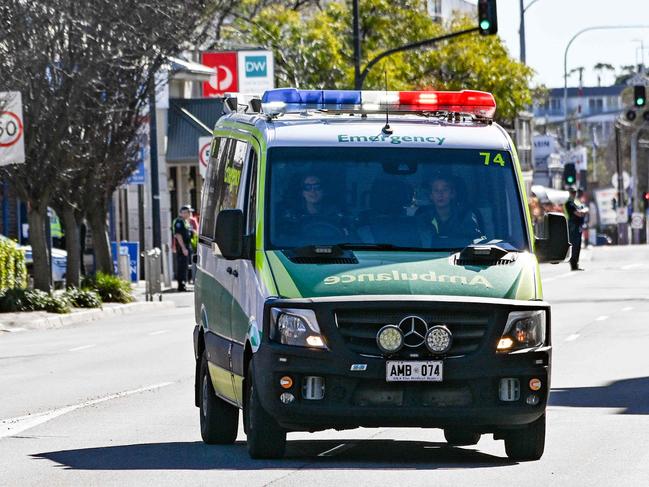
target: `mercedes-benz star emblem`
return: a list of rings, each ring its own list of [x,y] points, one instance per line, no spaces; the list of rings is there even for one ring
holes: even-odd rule
[[[427,323],[423,318],[416,316],[408,316],[399,321],[398,328],[402,331],[404,339],[404,346],[411,348],[415,348],[419,347],[425,343],[425,338],[429,328]]]

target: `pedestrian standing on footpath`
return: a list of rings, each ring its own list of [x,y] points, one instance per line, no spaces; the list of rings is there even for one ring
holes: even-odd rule
[[[186,291],[186,283],[188,276],[189,263],[192,255],[192,240],[194,231],[190,222],[192,207],[185,205],[180,208],[179,213],[179,217],[174,220],[174,239],[176,246],[176,277],[178,284],[178,292]]]
[[[572,252],[570,260],[571,271],[581,271],[585,269],[579,267],[579,260],[582,238],[582,228],[587,214],[589,210],[580,203],[576,198],[577,191],[575,186],[568,187],[569,197],[564,206],[565,213],[568,219],[569,239],[572,246]]]

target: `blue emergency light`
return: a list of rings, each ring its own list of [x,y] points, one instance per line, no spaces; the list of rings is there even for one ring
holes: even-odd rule
[[[386,111],[406,113],[411,112],[449,112],[470,114],[483,119],[492,119],[495,113],[496,103],[492,94],[485,92],[466,90],[457,92],[447,91],[370,91],[348,90],[301,90],[293,88],[283,88],[266,91],[262,98],[262,112],[272,115],[303,112],[309,110],[364,112],[379,112]]]

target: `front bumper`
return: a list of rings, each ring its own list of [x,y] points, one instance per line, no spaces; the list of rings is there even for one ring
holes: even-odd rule
[[[255,380],[262,404],[280,425],[288,429],[313,431],[331,428],[342,429],[360,427],[399,426],[430,427],[441,428],[459,426],[471,428],[483,432],[495,432],[528,424],[539,418],[545,411],[550,385],[551,349],[549,345],[540,349],[523,353],[501,354],[495,352],[495,346],[505,324],[492,326],[483,344],[477,352],[462,356],[444,359],[444,376],[442,382],[387,383],[385,379],[386,358],[365,356],[349,350],[326,319],[326,312],[315,307],[320,326],[328,340],[330,350],[316,350],[282,345],[266,340],[255,355]],[[325,397],[320,400],[305,399],[301,390],[306,376],[324,377]],[[520,400],[505,403],[499,399],[499,386],[502,378],[517,378],[520,383]],[[287,390],[280,387],[280,378],[286,374],[293,379],[293,386]],[[540,378],[543,387],[538,391],[531,391],[528,385],[531,378]],[[278,397],[284,392],[291,392],[296,400],[286,405]],[[525,400],[531,393],[540,397],[537,405],[528,405]],[[362,364],[366,370],[352,370],[353,364]],[[423,357],[416,360],[426,360],[432,357]],[[290,306],[295,307],[296,303],[291,301]]]

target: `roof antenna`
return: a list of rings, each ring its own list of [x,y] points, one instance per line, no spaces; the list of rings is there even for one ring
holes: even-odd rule
[[[385,85],[386,97],[386,102],[385,106],[386,110],[386,123],[384,127],[382,129],[382,133],[386,135],[390,135],[393,134],[393,129],[390,127],[389,122],[389,106],[387,94],[388,88],[388,83],[387,72],[388,71],[384,70]]]

